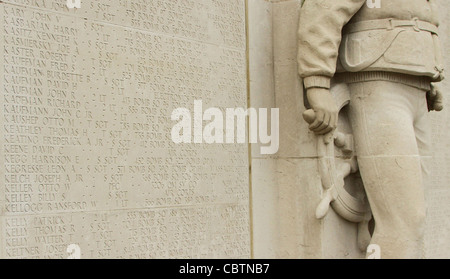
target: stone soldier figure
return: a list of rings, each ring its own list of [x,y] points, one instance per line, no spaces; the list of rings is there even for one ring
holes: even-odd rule
[[[359,167],[376,224],[371,244],[380,245],[382,258],[422,258],[426,208],[424,194],[421,156],[428,156],[429,133],[428,110],[442,110],[442,96],[432,83],[443,80],[440,47],[437,30],[438,26],[437,5],[434,0],[381,0],[381,8],[370,5],[374,1],[358,0],[305,0],[301,9],[298,43],[298,54],[299,74],[303,79],[308,101],[315,114],[315,120],[309,128],[318,135],[330,133],[336,128],[338,115],[336,105],[330,93],[330,80],[348,84],[351,97],[348,113],[354,135]]]

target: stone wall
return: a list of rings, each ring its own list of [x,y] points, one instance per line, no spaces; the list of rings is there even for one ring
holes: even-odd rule
[[[297,31],[301,1],[265,1],[253,0],[249,6],[250,50],[250,75],[251,85],[250,92],[252,106],[272,106],[280,109],[280,149],[276,156],[263,156],[257,153],[257,149],[252,148],[252,191],[254,222],[254,249],[256,258],[360,258],[364,256],[357,248],[356,238],[357,226],[342,219],[331,211],[324,220],[316,220],[315,215],[316,207],[320,202],[322,195],[321,191],[322,187],[317,165],[317,149],[315,136],[308,132],[308,126],[301,116],[305,110],[302,84],[297,73]],[[269,25],[267,33],[261,30],[263,25]],[[269,82],[268,75],[274,75]]]
[[[81,8],[68,9],[65,0],[7,0],[0,3],[1,54],[0,80],[2,113],[0,117],[0,258],[302,258],[363,258],[356,244],[357,226],[330,212],[324,220],[315,219],[315,210],[322,197],[322,188],[317,163],[316,140],[301,117],[305,109],[302,85],[297,73],[297,32],[300,0],[273,1],[263,0],[81,0]],[[204,108],[280,108],[280,149],[276,155],[262,155],[258,144],[175,144],[171,138],[173,109],[184,107],[193,112],[195,100],[202,100]],[[431,176],[426,191],[429,208],[425,254],[430,258],[449,258],[450,248],[450,172],[449,117],[448,108],[440,113],[432,113],[434,155],[427,162]],[[444,51],[450,48],[450,8],[445,0],[440,0],[443,24],[440,29]],[[449,80],[443,83],[444,93],[450,92]],[[446,65],[450,70],[450,55],[445,55]],[[445,102],[450,108],[450,97]]]
[[[245,3],[240,0],[188,1],[82,0],[80,9],[68,9],[65,0],[11,0],[0,3],[2,39],[0,49],[3,65],[0,70],[2,96],[0,173],[1,177],[1,258],[63,258],[80,255],[84,258],[247,258],[251,256],[250,247],[248,149],[246,144],[226,145],[174,144],[171,139],[171,113],[175,108],[184,107],[193,110],[195,100],[202,100],[205,107],[247,107]]]
[[[302,114],[305,109],[301,81],[297,75],[296,61],[297,33],[300,0],[272,1],[250,0],[249,10],[250,46],[250,86],[251,105],[264,107],[271,106],[280,108],[280,152],[275,156],[262,156],[257,153],[257,149],[252,148],[252,180],[254,252],[256,258],[360,258],[365,256],[357,247],[357,226],[344,220],[331,211],[324,220],[319,221],[315,217],[315,210],[322,196],[320,178],[317,164],[316,139],[308,130],[307,124],[302,120]],[[450,258],[450,241],[448,237],[450,230],[450,191],[449,126],[449,117],[450,98],[446,98],[447,107],[443,112],[430,114],[431,122],[433,126],[433,158],[423,158],[430,172],[430,178],[426,186],[428,213],[426,232],[425,254],[427,258]],[[441,0],[441,22],[440,33],[442,40],[446,68],[450,69],[450,56],[447,51],[450,47],[449,14],[450,10],[447,1]],[[441,85],[446,96],[450,91],[450,84],[447,78]],[[272,74],[274,79],[268,79]]]
[[[428,208],[428,215],[426,231],[426,258],[450,258],[450,151],[450,147],[449,143],[450,133],[450,116],[449,112],[450,108],[450,82],[449,78],[450,66],[450,55],[448,51],[450,47],[450,7],[448,2],[444,0],[439,1],[441,15],[440,15],[441,25],[439,29],[446,70],[446,80],[443,81],[440,86],[446,98],[444,111],[437,113],[435,112],[431,113],[432,127],[432,157],[427,163],[430,174],[428,183],[425,185]]]

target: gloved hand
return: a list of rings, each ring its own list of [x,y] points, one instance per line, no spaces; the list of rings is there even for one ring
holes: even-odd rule
[[[442,111],[444,107],[444,100],[443,95],[440,90],[438,86],[434,84],[431,84],[431,89],[427,94],[427,98],[428,110],[431,111]]]
[[[315,113],[312,119],[306,116],[305,120],[310,124],[309,129],[319,135],[324,135],[329,133],[336,129],[338,120],[338,109],[334,99],[329,90],[330,89],[318,88],[311,88],[307,90],[307,97],[310,104]]]

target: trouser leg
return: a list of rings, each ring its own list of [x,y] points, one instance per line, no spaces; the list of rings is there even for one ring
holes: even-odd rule
[[[350,84],[351,100],[349,112],[354,134],[359,166],[375,221],[375,230],[371,244],[380,245],[382,258],[421,258],[423,253],[423,243],[425,216],[425,204],[421,163],[416,133],[415,122],[421,112],[417,112],[419,102],[425,98],[425,92],[405,85],[383,81],[375,81]]]

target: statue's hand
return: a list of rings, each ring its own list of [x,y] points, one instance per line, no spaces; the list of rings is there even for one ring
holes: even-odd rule
[[[335,130],[337,126],[338,116],[338,109],[335,101],[333,97],[328,89],[320,88],[311,88],[307,90],[307,97],[310,104],[315,113],[315,118],[310,124],[309,129],[318,135],[324,135],[329,133]]]
[[[428,110],[431,111],[442,111],[444,107],[444,102],[443,95],[440,90],[438,86],[431,84],[431,89],[428,93],[427,91],[427,96]]]

